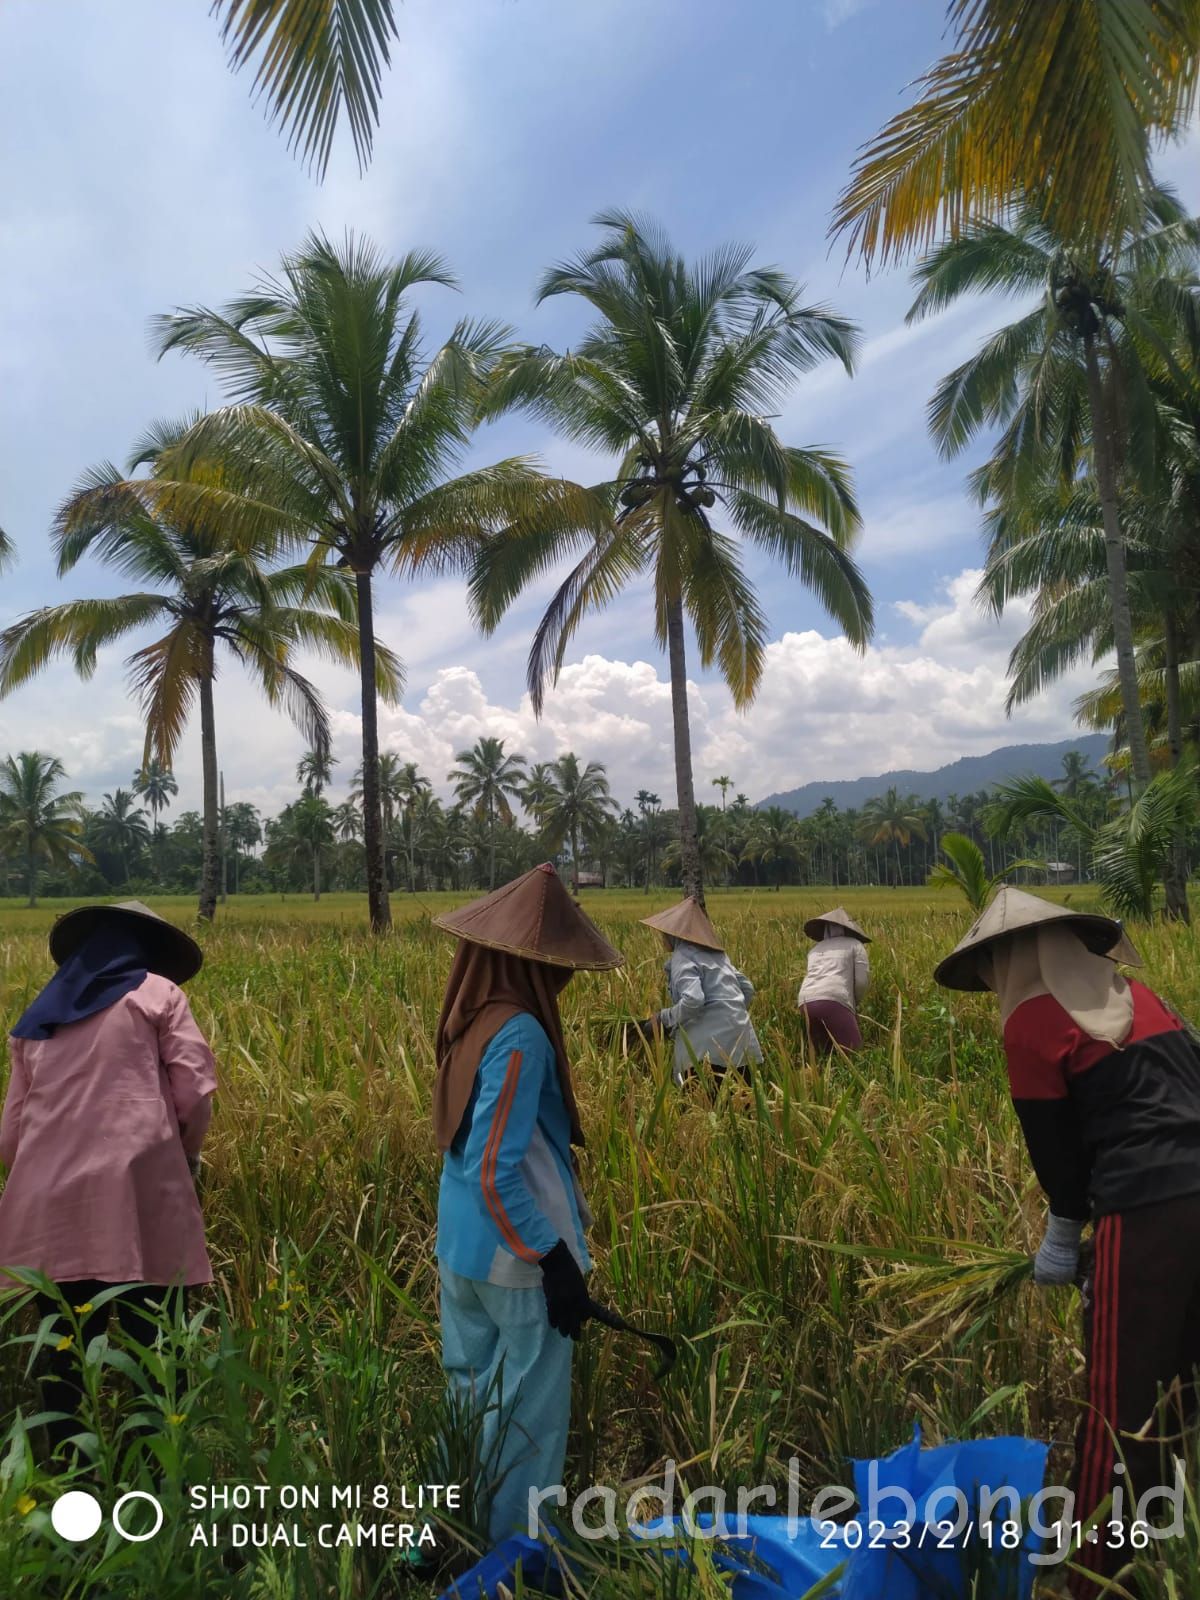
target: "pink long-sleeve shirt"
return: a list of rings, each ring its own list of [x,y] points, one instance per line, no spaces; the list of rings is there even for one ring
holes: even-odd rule
[[[180,989],[166,978],[150,973],[139,986],[99,1013],[57,1028],[47,1041],[10,1037],[11,1077],[0,1123],[0,1158],[9,1173],[0,1201],[0,1265],[32,1268],[59,1282],[88,1279],[112,1283],[197,1284],[212,1281],[203,1221],[187,1158],[199,1154],[210,1119],[216,1076],[213,1056]]]

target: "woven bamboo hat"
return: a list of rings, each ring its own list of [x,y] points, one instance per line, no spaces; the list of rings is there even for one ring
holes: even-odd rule
[[[86,905],[65,913],[55,923],[49,935],[49,951],[59,967],[72,954],[92,931],[106,922],[134,922],[146,951],[149,970],[182,985],[199,971],[203,963],[203,950],[189,935],[138,900],[124,902]]]
[[[803,926],[804,932],[812,939],[822,939],[826,927],[836,927],[842,932],[864,943],[871,942],[870,938],[849,915],[843,907],[837,907],[830,911],[808,920]]]
[[[688,897],[666,910],[639,920],[645,925],[669,936],[689,943],[720,952],[724,949],[709,918],[694,898]]]
[[[623,964],[624,956],[610,944],[572,898],[551,863],[544,863],[468,905],[434,918],[434,924],[461,939],[558,967],[598,970],[615,968]]]
[[[944,987],[978,992],[988,988],[979,973],[979,957],[1001,940],[1017,933],[1053,924],[1068,924],[1090,951],[1126,965],[1141,966],[1141,959],[1118,920],[1099,913],[1074,911],[1010,886],[1002,886],[959,944],[935,969],[934,980]]]

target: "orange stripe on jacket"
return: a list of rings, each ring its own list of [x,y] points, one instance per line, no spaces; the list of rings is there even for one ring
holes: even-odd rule
[[[506,1213],[495,1185],[495,1171],[500,1147],[516,1092],[523,1055],[522,1051],[514,1049],[510,1055],[505,1078],[497,1103],[482,1165],[481,1181],[485,1202],[507,1245],[518,1258],[533,1264],[540,1259],[539,1255],[522,1242]]]

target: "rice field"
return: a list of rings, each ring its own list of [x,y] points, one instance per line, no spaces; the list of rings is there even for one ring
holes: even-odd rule
[[[661,947],[636,920],[675,897],[601,890],[584,903],[629,960],[617,973],[577,976],[564,995],[564,1014],[587,1137],[581,1174],[595,1217],[596,1294],[680,1342],[679,1364],[660,1384],[646,1347],[590,1328],[578,1349],[569,1472],[574,1482],[631,1487],[674,1459],[684,1485],[784,1484],[791,1461],[806,1491],[848,1481],[846,1457],[888,1453],[920,1422],[926,1441],[1015,1431],[1057,1441],[1051,1473],[1063,1481],[1082,1361],[1076,1293],[1017,1285],[985,1302],[969,1286],[1003,1277],[1036,1244],[1044,1212],[1009,1105],[992,1001],[935,990],[929,973],[970,921],[958,899],[936,891],[714,892],[709,909],[734,959],[757,984],[754,1014],[767,1061],[760,1085],[672,1087],[666,1057],[621,1055],[609,1024],[661,1004]],[[399,1592],[395,1552],[278,1548],[222,1552],[189,1544],[182,1485],[220,1481],[389,1485],[440,1482],[457,1463],[436,1458],[436,1437],[463,1455],[470,1443],[442,1412],[433,1255],[438,1163],[429,1117],[434,1027],[453,944],[429,920],[452,897],[395,895],[393,936],[372,941],[360,897],[232,900],[205,939],[207,964],[188,992],[217,1055],[222,1079],[201,1191],[217,1280],[180,1347],[159,1353],[172,1411],[158,1404],[154,1450],[167,1523],[154,1541],[63,1546],[47,1529],[47,1506],[63,1486],[43,1479],[15,1407],[34,1408],[25,1378],[29,1313],[8,1313],[0,1372],[0,1594],[371,1598]],[[861,1054],[826,1066],[807,1060],[794,998],[807,946],[800,923],[839,898],[875,937]],[[0,906],[2,1013],[12,1020],[49,972],[44,936],[60,906]],[[132,1468],[131,1415],[153,1403],[106,1384],[96,1394],[97,1447],[87,1480],[112,1498]],[[1196,932],[1156,927],[1135,931],[1150,981],[1184,1012],[1200,1013]],[[674,1573],[591,1581],[589,1596],[724,1593]],[[1200,1550],[1194,1518],[1189,1538],[1157,1551],[1186,1585]],[[1130,1594],[1168,1594],[1171,1576],[1146,1559]],[[449,1541],[470,1549],[469,1503]],[[162,900],[157,909],[188,922],[192,903]]]

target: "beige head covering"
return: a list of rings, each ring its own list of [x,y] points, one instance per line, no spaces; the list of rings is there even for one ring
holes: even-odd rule
[[[1048,993],[1063,1007],[1086,1035],[1118,1047],[1127,1039],[1133,1024],[1133,996],[1129,985],[1111,958],[1090,952],[1069,925],[1060,921],[1024,931],[998,942],[980,958],[981,973],[998,997],[1003,1023],[1026,1000]]]
[[[640,920],[645,925],[669,936],[689,943],[720,952],[724,949],[709,918],[694,898],[689,897],[664,911]]]
[[[864,943],[870,943],[870,939],[843,907],[837,907],[830,911],[809,919],[804,925],[804,931],[811,939],[818,940],[834,936],[850,936]]]
[[[981,959],[1002,941],[1025,930],[1053,925],[1067,926],[1089,951],[1127,965],[1141,966],[1140,957],[1124,932],[1119,921],[1099,913],[1075,911],[1010,886],[1003,886],[952,952],[935,968],[934,981],[948,988],[976,991],[988,988],[981,971]]]

